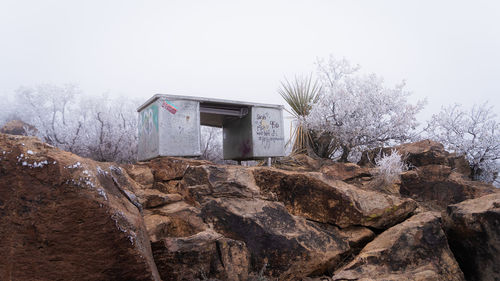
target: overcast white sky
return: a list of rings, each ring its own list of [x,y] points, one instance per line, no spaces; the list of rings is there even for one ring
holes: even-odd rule
[[[282,78],[313,72],[315,59],[333,54],[361,64],[363,72],[373,72],[385,77],[387,85],[392,85],[404,79],[415,100],[427,97],[429,102],[424,117],[439,110],[441,105],[456,102],[467,104],[488,102],[500,112],[500,1],[400,1],[313,0],[303,1],[234,1],[164,1],[106,1],[0,0],[0,95],[9,95],[20,86],[31,86],[43,83],[76,83],[88,94],[110,93],[138,97],[145,101],[155,93],[178,94],[284,104],[276,91]]]

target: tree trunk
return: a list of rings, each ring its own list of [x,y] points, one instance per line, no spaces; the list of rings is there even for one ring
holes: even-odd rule
[[[325,132],[321,133],[316,132],[311,130],[310,132],[309,132],[311,136],[312,142],[310,146],[312,149],[312,151],[315,155],[316,156],[320,158],[329,158],[331,153],[331,147],[332,138],[330,134]],[[308,155],[311,156],[313,155]]]
[[[350,153],[350,151],[351,149],[346,146],[342,146],[342,154],[340,160],[339,158],[339,162],[348,162],[348,157]]]

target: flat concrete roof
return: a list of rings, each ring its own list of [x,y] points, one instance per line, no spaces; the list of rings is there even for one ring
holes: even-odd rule
[[[209,98],[188,96],[174,95],[156,94],[139,107],[137,110],[139,112],[153,102],[160,98],[165,98],[169,100],[188,100],[197,101],[201,103],[201,104],[206,103],[214,105],[228,106],[245,107],[255,107],[253,106],[282,109],[285,107],[282,105],[270,104],[256,103],[239,101],[235,101],[223,99]]]

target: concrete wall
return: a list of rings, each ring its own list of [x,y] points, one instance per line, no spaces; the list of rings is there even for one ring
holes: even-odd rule
[[[159,106],[156,102],[151,104],[146,108],[139,113],[138,130],[139,139],[138,142],[138,160],[141,161],[153,158],[159,155],[159,150]]]
[[[282,156],[285,154],[284,147],[285,143],[284,136],[284,128],[282,110],[273,108],[259,107],[253,107],[251,112],[252,126],[253,153],[253,157],[260,158]]]
[[[282,110],[274,108],[258,107],[251,107],[248,115],[240,119],[228,119],[224,122],[223,131],[223,143],[224,159],[245,160],[259,158],[275,157],[284,155],[284,128],[283,123]]]
[[[199,102],[186,100],[168,100],[178,109],[175,114],[160,106],[159,111],[160,129],[159,127],[160,135],[159,156],[201,156],[200,139],[201,132],[200,121]],[[163,100],[157,101],[161,104]]]
[[[244,117],[240,119],[238,118],[234,118],[226,119],[223,125],[223,155],[224,159],[240,160],[253,159],[253,147],[251,127],[251,115],[249,114]]]
[[[138,161],[147,160],[159,156],[181,156],[188,157],[201,155],[200,101],[189,97],[177,96],[156,95],[139,108],[139,130]],[[222,120],[223,132],[223,153],[224,159],[245,160],[280,156],[284,156],[284,132],[282,108],[278,106],[259,104],[253,105],[241,104],[245,108],[249,108],[248,114],[241,118],[224,110],[224,106],[239,106],[238,102],[233,102],[221,100],[217,101],[202,99],[213,104],[221,106],[220,113],[212,113]]]

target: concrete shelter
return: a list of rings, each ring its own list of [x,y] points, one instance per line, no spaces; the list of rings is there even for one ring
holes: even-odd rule
[[[137,109],[139,113],[139,133],[138,156],[139,161],[147,160],[160,156],[196,157],[201,155],[201,125],[223,128],[223,159],[240,160],[248,160],[284,156],[284,130],[282,105],[265,104],[186,96],[156,94]]]

